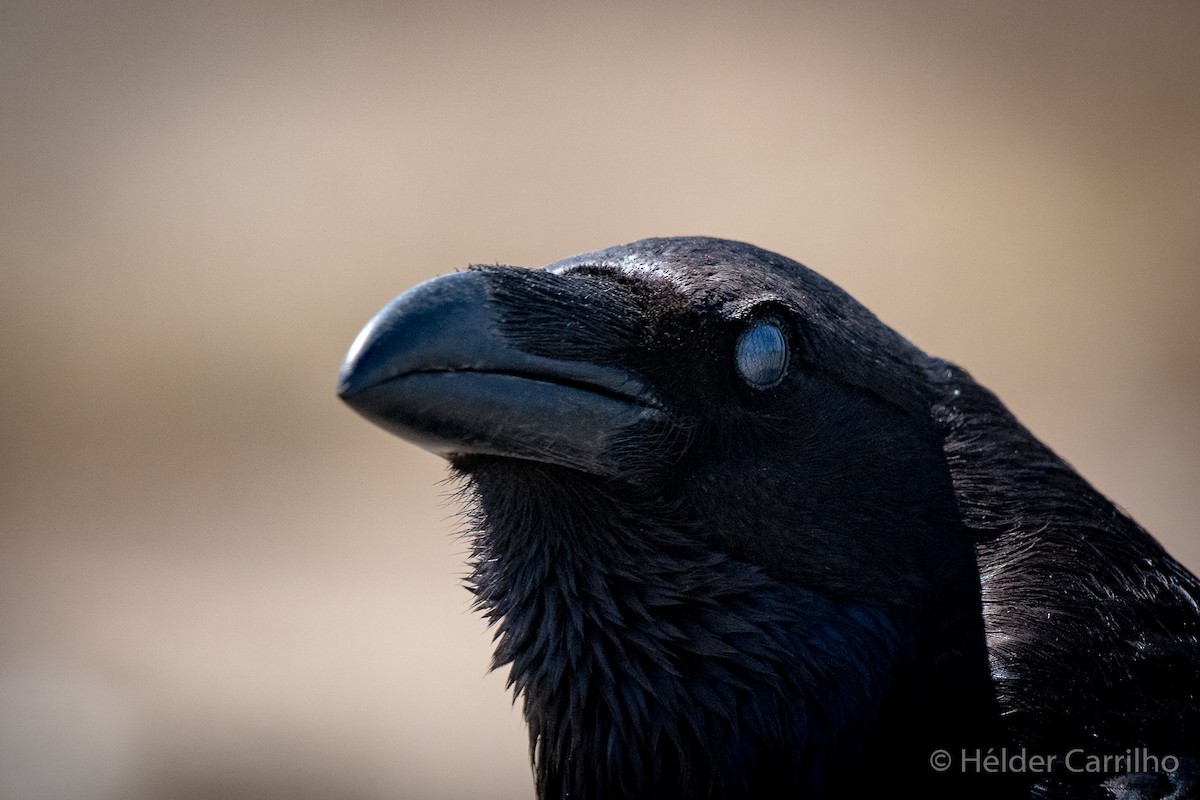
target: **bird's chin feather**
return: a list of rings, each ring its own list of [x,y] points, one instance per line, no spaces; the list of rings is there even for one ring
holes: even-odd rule
[[[479,608],[497,627],[495,666],[511,665],[509,681],[524,706],[541,797],[745,797],[782,788],[814,794],[832,771],[860,756],[857,743],[878,713],[896,667],[912,651],[904,633],[879,609],[833,602],[818,594],[774,580],[759,569],[709,548],[689,529],[685,515],[648,516],[642,504],[614,495],[611,483],[586,474],[535,463],[480,456],[457,464],[472,498],[473,586]]]

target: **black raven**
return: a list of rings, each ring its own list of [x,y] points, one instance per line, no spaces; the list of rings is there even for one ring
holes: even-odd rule
[[[1200,793],[1200,583],[1134,522],[1029,433],[990,392],[956,366],[922,352],[830,282],[794,261],[743,243],[706,238],[649,239],[560,261],[542,270],[479,266],[424,282],[388,304],[357,337],[341,370],[339,392],[355,411],[444,458],[464,481],[473,545],[471,589],[497,633],[496,666],[506,665],[529,725],[537,791],[540,798],[967,797],[1182,798]]]

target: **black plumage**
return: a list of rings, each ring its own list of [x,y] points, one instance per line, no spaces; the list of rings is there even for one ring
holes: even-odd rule
[[[449,459],[472,509],[472,590],[497,632],[496,666],[511,665],[510,682],[524,704],[540,798],[858,797],[905,792],[929,796],[1187,798],[1200,790],[1200,582],[1019,424],[997,399],[961,369],[922,352],[831,283],[797,263],[745,244],[706,238],[652,239],[564,260],[541,271],[481,266],[424,283],[396,299],[359,335],[344,365],[338,392],[361,414]],[[1111,757],[1094,771],[1090,757]]]

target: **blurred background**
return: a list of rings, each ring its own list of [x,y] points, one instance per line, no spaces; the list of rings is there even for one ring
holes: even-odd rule
[[[652,235],[707,234],[747,240],[802,261],[833,279],[925,349],[961,363],[1001,395],[1020,418],[1195,569],[1200,568],[1200,425],[1195,398],[1200,387],[1200,55],[1200,5],[1190,2],[794,3],[277,3],[5,2],[0,14],[0,800],[147,798],[531,798],[524,727],[499,674],[487,674],[491,639],[460,584],[465,553],[438,460],[360,420],[333,396],[338,363],[360,326],[386,301],[417,281],[476,262],[539,266],[567,255]]]

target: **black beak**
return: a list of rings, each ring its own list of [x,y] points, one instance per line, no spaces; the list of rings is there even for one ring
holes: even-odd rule
[[[358,335],[347,354],[339,376],[338,395],[359,413],[384,428],[449,460],[461,455],[487,454],[554,463],[598,474],[611,474],[616,466],[620,441],[635,428],[660,425],[668,418],[658,402],[637,377],[613,367],[530,354],[506,341],[498,324],[499,314],[490,296],[487,270],[477,270],[441,276],[412,288],[384,307]]]

